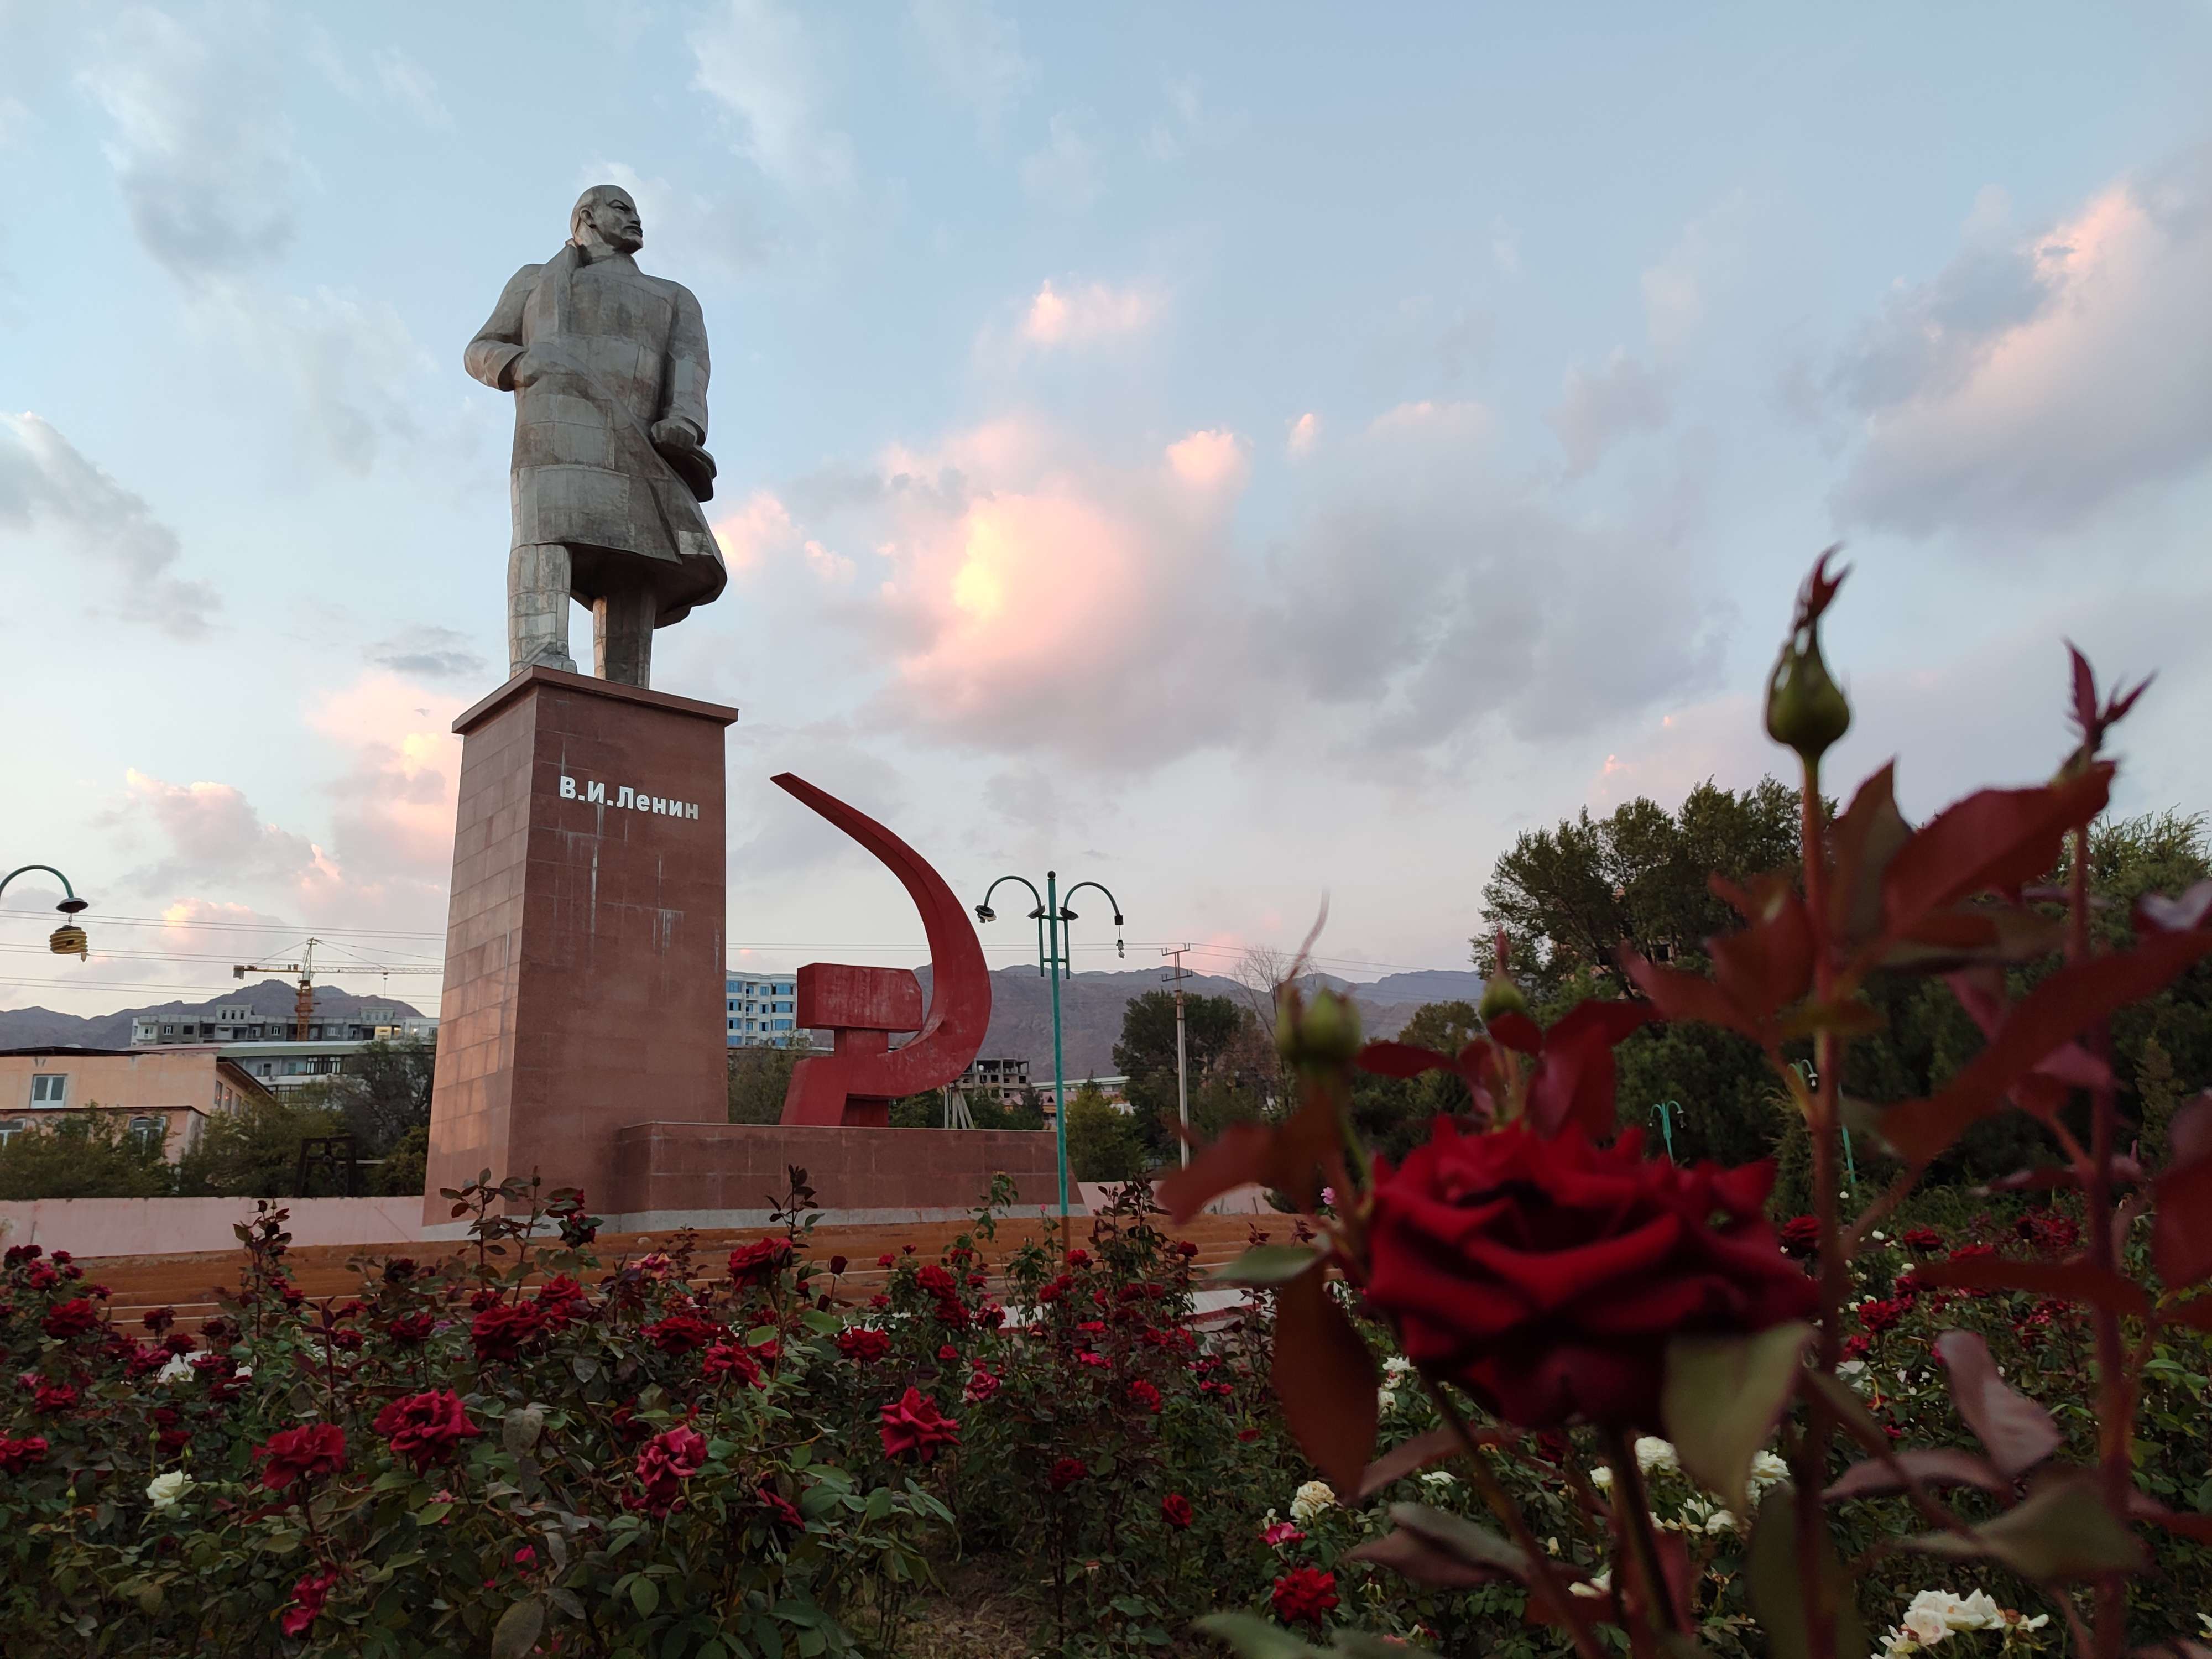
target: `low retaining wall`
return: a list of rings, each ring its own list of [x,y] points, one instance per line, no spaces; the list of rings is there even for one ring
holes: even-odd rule
[[[250,1198],[191,1198],[39,1200],[0,1201],[0,1242],[9,1245],[32,1243],[88,1257],[228,1252],[240,1248],[234,1227],[253,1218],[256,1201]],[[280,1200],[290,1212],[287,1225],[295,1245],[383,1245],[416,1242],[424,1237],[420,1197],[331,1198]]]

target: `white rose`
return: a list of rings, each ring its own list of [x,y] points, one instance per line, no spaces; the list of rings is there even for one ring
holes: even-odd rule
[[[1382,1387],[1377,1389],[1377,1408],[1380,1414],[1387,1414],[1395,1410],[1398,1403],[1396,1394],[1389,1387]]]
[[[1634,1450],[1639,1469],[1647,1474],[1656,1469],[1671,1472],[1678,1468],[1675,1449],[1668,1440],[1656,1437],[1641,1437],[1635,1442]]]
[[[1741,1522],[1732,1511],[1723,1508],[1715,1510],[1705,1521],[1705,1530],[1709,1534],[1741,1530]]]
[[[181,1470],[173,1470],[156,1476],[146,1488],[146,1496],[155,1512],[166,1512],[175,1508],[197,1484],[188,1474]]]
[[[1456,1485],[1456,1479],[1449,1470],[1431,1469],[1422,1473],[1419,1478],[1420,1485],[1433,1492],[1444,1492]]]
[[[1789,1479],[1790,1470],[1784,1460],[1771,1451],[1761,1451],[1754,1455],[1749,1474],[1750,1496],[1755,1499],[1770,1487]]]
[[[1291,1519],[1301,1523],[1309,1523],[1323,1511],[1335,1505],[1336,1497],[1332,1487],[1319,1480],[1303,1484],[1295,1493],[1291,1507]]]
[[[1954,1598],[1947,1615],[1954,1630],[1983,1629],[2001,1627],[2004,1621],[2002,1609],[1985,1592],[1976,1590],[1962,1599]]]
[[[1601,1465],[1591,1470],[1589,1477],[1592,1485],[1601,1490],[1609,1490],[1613,1483],[1613,1474],[1611,1468]]]

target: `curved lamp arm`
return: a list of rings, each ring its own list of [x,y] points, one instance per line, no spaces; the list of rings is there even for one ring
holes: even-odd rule
[[[63,913],[73,915],[88,908],[88,902],[77,896],[65,875],[52,866],[41,864],[32,864],[19,867],[0,878],[0,892],[3,892],[8,885],[17,877],[35,871],[42,871],[53,876],[63,884],[67,897],[55,908]]]
[[[1045,954],[1044,926],[1045,902],[1032,883],[1020,875],[1006,875],[995,879],[987,891],[985,898],[974,908],[979,922],[988,923],[997,919],[989,900],[1000,885],[1010,881],[1018,882],[1030,891],[1035,905],[1031,916],[1037,923],[1040,974],[1047,972],[1042,963]]]
[[[1124,956],[1123,943],[1118,934],[1125,921],[1118,901],[1103,884],[1096,881],[1086,880],[1070,888],[1062,894],[1060,920],[1065,924],[1076,919],[1075,914],[1066,908],[1066,901],[1085,887],[1097,889],[1107,899],[1114,911],[1113,921],[1117,931],[1117,957]]]

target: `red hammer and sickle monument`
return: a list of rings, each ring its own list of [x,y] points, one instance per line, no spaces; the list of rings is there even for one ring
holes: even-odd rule
[[[991,982],[980,943],[957,896],[933,868],[902,841],[872,819],[790,773],[770,780],[864,847],[896,875],[911,896],[923,921],[932,968],[932,989],[926,1012],[919,980],[911,970],[824,963],[802,965],[796,975],[797,1024],[803,1029],[830,1029],[835,1035],[832,1052],[798,1061],[790,1079],[781,1121],[788,1126],[884,1127],[892,1100],[950,1085],[967,1071],[982,1044],[991,1011]],[[890,1048],[890,1036],[908,1030],[916,1033],[904,1046]]]

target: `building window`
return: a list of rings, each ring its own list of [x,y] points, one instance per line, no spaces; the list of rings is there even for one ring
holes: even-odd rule
[[[32,1079],[31,1103],[34,1105],[61,1106],[65,1101],[67,1075],[58,1073],[35,1074]]]
[[[30,1120],[20,1118],[8,1121],[0,1121],[0,1145],[3,1145],[16,1135],[28,1131],[33,1126]]]
[[[127,1133],[134,1144],[143,1148],[158,1148],[166,1138],[167,1126],[166,1120],[159,1116],[142,1115],[132,1118]]]

